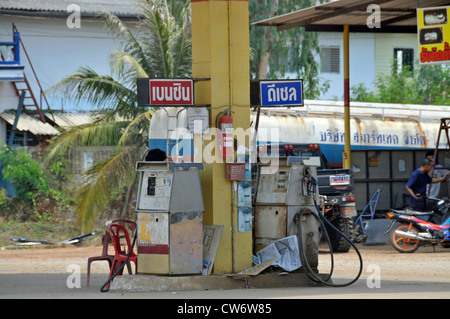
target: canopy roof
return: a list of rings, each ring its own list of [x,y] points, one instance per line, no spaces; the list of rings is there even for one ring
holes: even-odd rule
[[[261,26],[275,26],[280,31],[296,27],[305,27],[307,31],[342,31],[344,23],[350,25],[350,32],[384,32],[407,33],[417,33],[417,20],[416,16],[417,8],[421,8],[436,7],[450,5],[450,0],[373,0],[369,1],[353,0],[339,0],[297,11],[256,22],[252,25]],[[380,12],[381,28],[369,28],[367,25],[367,20],[374,12],[368,7],[373,4],[380,6]]]

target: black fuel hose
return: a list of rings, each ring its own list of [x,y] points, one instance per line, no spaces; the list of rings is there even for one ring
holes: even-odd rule
[[[298,235],[300,258],[306,274],[313,282],[322,284],[333,287],[345,287],[350,285],[357,281],[361,275],[363,268],[363,262],[362,257],[358,249],[351,239],[350,239],[338,229],[322,215],[308,209],[302,209],[298,214],[297,223],[298,231]],[[303,216],[306,211],[313,215],[319,222],[326,236],[327,240],[330,249],[331,263],[331,267],[330,272],[324,279],[317,275],[312,269],[306,257],[303,249],[302,230],[301,221]],[[360,268],[358,273],[356,277],[352,280],[346,283],[342,284],[334,284],[329,282],[332,276],[334,269],[334,258],[333,251],[330,238],[325,226],[325,222],[329,225],[349,242],[356,252],[358,256],[360,264]],[[320,212],[320,209],[317,204],[316,200],[314,200],[314,205],[317,211]],[[316,189],[316,181],[313,181],[313,193]]]
[[[136,229],[134,236],[130,251],[129,252],[126,259],[118,269],[104,284],[101,288],[100,291],[103,292],[107,292],[109,291],[109,287],[106,289],[105,287],[122,271],[124,267],[128,262],[133,252],[133,251],[137,237],[137,231]]]

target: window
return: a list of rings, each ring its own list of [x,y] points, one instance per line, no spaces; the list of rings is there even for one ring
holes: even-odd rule
[[[396,64],[396,68],[394,69],[397,73],[398,74],[401,72],[404,67],[409,67],[409,71],[413,72],[414,70],[414,49],[404,48],[394,48],[394,60]]]
[[[332,73],[340,73],[340,50],[339,46],[321,46],[321,72]]]
[[[94,155],[92,151],[85,151],[83,154],[83,165],[84,171],[88,170],[90,168],[94,165]]]

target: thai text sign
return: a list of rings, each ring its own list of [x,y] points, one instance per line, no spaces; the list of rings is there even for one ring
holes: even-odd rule
[[[303,85],[302,80],[275,80],[273,81],[260,81],[260,106],[303,106]]]
[[[445,7],[423,8],[417,10],[418,37],[420,54],[420,64],[450,63],[450,24],[449,20],[450,14],[450,6]]]
[[[194,105],[193,79],[138,79],[137,83],[138,103],[139,106],[190,106]]]

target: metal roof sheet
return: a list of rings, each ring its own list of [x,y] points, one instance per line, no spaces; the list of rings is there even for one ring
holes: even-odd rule
[[[350,25],[354,32],[359,31],[364,32],[392,32],[396,30],[402,32],[401,28],[404,27],[411,31],[417,26],[416,10],[418,6],[418,0],[374,0],[369,2],[357,0],[338,0],[323,4],[267,19],[253,23],[253,25],[262,26],[275,26],[280,31],[296,27],[307,27],[311,31],[319,30],[327,31],[326,26],[330,31],[334,28],[341,27],[345,24]],[[381,29],[372,29],[367,26],[367,20],[373,12],[367,8],[372,4],[380,6]],[[421,8],[450,5],[450,0],[421,0],[419,4]]]
[[[92,112],[78,112],[74,113],[53,113],[53,118],[49,117],[52,121],[54,117],[54,122],[59,126],[65,128],[67,128],[73,126],[77,126],[92,123],[94,119],[92,117]]]
[[[79,6],[82,13],[111,12],[115,14],[138,15],[140,12],[140,8],[136,0],[98,0],[94,1],[86,0],[78,0],[75,2],[72,0],[0,0],[0,9],[7,10],[32,11],[57,12],[67,12],[69,5],[76,4]]]
[[[17,129],[20,131],[28,131],[35,135],[58,135],[59,131],[47,123],[43,123],[39,120],[35,118],[24,113],[22,113],[19,118],[17,125]],[[13,126],[16,115],[13,113],[8,113],[4,112],[0,113],[0,117],[2,118]]]

